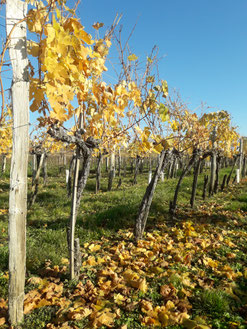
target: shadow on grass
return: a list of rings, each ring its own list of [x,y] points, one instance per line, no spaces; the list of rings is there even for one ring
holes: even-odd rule
[[[95,182],[93,181],[88,180],[86,186],[85,191],[92,192],[96,191],[95,190]]]
[[[138,209],[136,205],[132,204],[119,204],[119,205],[111,207],[105,211],[99,212],[95,214],[91,215],[87,215],[85,219],[82,219],[83,224],[82,224],[85,229],[93,230],[97,227],[116,231],[122,229],[133,227],[135,215],[137,214]]]
[[[50,192],[44,191],[46,192],[41,192],[37,194],[37,198],[36,201],[37,203],[41,202],[45,202],[50,203],[52,200],[52,202],[56,202],[61,201],[61,196],[59,194],[55,194]]]
[[[10,187],[10,184],[5,182],[1,182],[0,184],[0,188],[1,190],[5,190],[8,191]],[[7,179],[4,177],[0,177],[0,180],[2,178],[3,179]]]
[[[65,228],[68,226],[69,218],[56,218],[56,220],[52,221],[51,220],[47,221],[44,221],[44,219],[39,219],[41,220],[35,219],[33,220],[31,219],[27,221],[28,225],[28,227],[37,228],[37,229],[46,227],[47,229],[54,230],[60,230]]]
[[[5,205],[8,204],[9,199],[9,195],[6,194],[2,195],[0,193],[0,205]],[[1,206],[0,207],[1,209]]]

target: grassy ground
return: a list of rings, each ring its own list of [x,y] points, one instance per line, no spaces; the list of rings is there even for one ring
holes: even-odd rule
[[[177,180],[172,179],[159,182],[151,209],[147,228],[146,245],[134,246],[131,232],[147,182],[147,171],[139,176],[137,185],[131,186],[132,176],[130,172],[123,180],[120,188],[116,189],[118,181],[116,176],[112,192],[107,192],[107,180],[105,176],[102,181],[102,191],[95,196],[95,179],[92,172],[82,199],[76,233],[83,247],[83,266],[81,281],[86,285],[89,280],[95,290],[94,298],[90,295],[84,301],[83,308],[88,307],[88,316],[76,316],[79,312],[69,313],[68,308],[76,309],[78,282],[69,282],[66,269],[67,255],[66,228],[70,211],[70,201],[66,195],[65,174],[54,167],[49,170],[49,180],[46,187],[41,187],[35,205],[28,211],[27,224],[27,281],[26,290],[31,301],[32,291],[39,291],[39,303],[44,297],[44,283],[30,279],[36,276],[54,284],[54,276],[59,279],[57,285],[62,292],[60,297],[70,301],[71,305],[60,305],[55,301],[39,305],[27,312],[23,328],[65,328],[64,324],[71,328],[86,328],[89,324],[103,328],[111,326],[118,328],[143,328],[156,325],[173,328],[247,328],[247,303],[246,236],[247,186],[246,182],[231,187],[204,202],[201,197],[203,182],[203,174],[199,179],[196,207],[193,211],[188,207],[192,182],[192,177],[185,177],[178,201],[179,205],[178,220],[176,224],[171,226],[168,214],[168,208]],[[8,257],[7,240],[8,173],[0,179],[0,296],[6,300],[8,275],[6,274]],[[110,269],[118,275],[120,284],[128,286],[126,291],[122,288],[102,292],[101,284],[106,284],[106,277],[112,275],[100,273],[105,269]],[[131,257],[129,261],[116,256],[115,251],[123,248]],[[154,259],[145,256],[149,251],[157,250]],[[57,320],[61,308],[67,310],[61,319]],[[110,300],[109,304],[96,305],[98,301]],[[230,169],[223,169],[220,175],[220,182],[223,176]],[[5,301],[2,300],[3,313],[5,309]],[[139,286],[132,282],[139,282]]]

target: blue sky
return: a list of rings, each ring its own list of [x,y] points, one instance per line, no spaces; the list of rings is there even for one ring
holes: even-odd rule
[[[215,110],[225,109],[232,114],[234,124],[239,126],[239,131],[242,136],[247,136],[247,0],[241,0],[155,0],[151,1],[127,0],[123,1],[115,0],[83,0],[78,7],[78,15],[86,29],[93,32],[90,26],[97,21],[105,23],[106,27],[111,25],[116,13],[123,14],[121,22],[123,26],[123,34],[126,38],[137,21],[134,33],[129,43],[132,50],[141,59],[145,59],[154,45],[159,46],[161,56],[164,56],[159,65],[160,77],[168,81],[169,87],[178,89],[183,99],[193,111],[202,101]]]

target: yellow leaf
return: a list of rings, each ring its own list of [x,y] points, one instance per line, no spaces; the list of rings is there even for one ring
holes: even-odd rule
[[[58,19],[62,18],[61,17],[61,13],[60,10],[56,9],[56,14]]]
[[[210,258],[211,257],[205,257],[203,260],[204,265],[208,266],[206,265],[208,265],[213,268],[217,268],[219,264],[219,262]]]
[[[56,36],[56,32],[52,25],[50,24],[49,24],[45,26],[44,31],[44,32],[47,37],[46,42],[49,44],[54,40]]]
[[[162,323],[155,318],[148,316],[144,318],[142,324],[145,325],[152,326],[152,327],[156,326],[160,326],[161,324]]]
[[[51,305],[51,301],[48,300],[44,298],[43,299],[42,298],[36,306],[36,308],[40,308],[44,306]]]
[[[147,292],[148,288],[148,286],[145,278],[141,280],[139,280],[137,288],[141,291],[145,293]]]
[[[94,23],[92,26],[94,29],[98,30],[105,25],[103,24],[105,23],[101,23],[97,22],[98,23]]]
[[[89,258],[88,256],[88,259],[86,263],[87,264],[91,266],[93,266],[97,264],[96,260],[95,262],[95,257],[94,256],[90,256]]]
[[[40,285],[43,281],[43,279],[39,277],[33,277],[29,278],[27,282],[34,285]]]
[[[165,99],[168,95],[168,86],[167,81],[163,80],[162,81],[162,89],[163,95],[162,95]]]
[[[176,131],[178,128],[178,123],[175,121],[173,121],[171,125],[171,128],[174,130],[172,131]]]
[[[100,245],[96,245],[92,244],[88,247],[90,251],[95,252],[101,249],[101,246]]]
[[[38,57],[39,53],[39,44],[31,40],[29,40],[27,46],[27,50],[29,54],[35,57]]]
[[[113,326],[116,315],[113,313],[108,310],[110,309],[105,309],[103,312],[97,313],[95,318],[94,319],[93,323],[94,327],[99,327],[104,325],[110,327],[112,327]]]
[[[83,319],[84,318],[88,317],[92,312],[92,310],[86,307],[80,307],[76,308],[69,308],[68,313],[68,317],[69,319],[79,321]]]
[[[132,54],[128,56],[128,60],[131,61],[135,61],[139,58],[134,54]]]
[[[166,306],[165,304],[166,309],[170,310],[171,309],[175,307],[175,305],[172,301],[168,300],[170,301],[167,301]]]
[[[134,272],[130,269],[127,269],[123,274],[124,279],[129,283],[130,282],[134,280],[138,280],[140,278],[138,274]]]
[[[1,317],[0,320],[0,326],[4,325],[4,324],[6,321],[5,317]]]
[[[163,148],[162,144],[158,144],[154,146],[154,150],[158,153],[160,153],[163,149]]]
[[[69,262],[68,258],[61,258],[61,262],[64,266],[65,265],[69,264]]]
[[[126,298],[127,297],[125,297],[119,293],[118,294],[114,294],[114,300],[117,305],[121,305]]]
[[[112,43],[111,42],[109,39],[106,39],[105,42],[108,48],[110,47]]]
[[[169,118],[169,111],[168,107],[166,107],[162,102],[159,107],[159,113],[160,117],[163,122],[167,121]]]
[[[163,272],[165,272],[163,271],[165,270],[160,267],[157,266],[153,267],[150,269],[152,273],[159,274]]]
[[[164,327],[168,325],[169,319],[169,317],[166,311],[164,310],[160,312],[159,312],[158,316],[159,320]]]

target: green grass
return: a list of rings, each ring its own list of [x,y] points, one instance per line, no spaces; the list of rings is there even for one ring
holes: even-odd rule
[[[47,186],[42,186],[42,178],[39,192],[34,206],[28,211],[27,222],[27,275],[39,274],[42,270],[46,261],[50,260],[53,265],[61,265],[61,257],[67,257],[67,251],[66,228],[68,224],[70,212],[70,200],[67,196],[64,169],[61,173],[57,166],[52,166],[48,173],[49,177]],[[133,229],[138,210],[147,185],[148,174],[147,169],[137,177],[138,185],[132,186],[133,174],[128,170],[126,177],[122,177],[122,186],[117,190],[118,177],[115,178],[112,192],[107,192],[107,175],[103,170],[102,189],[96,196],[94,192],[95,184],[95,178],[92,172],[90,176],[82,199],[76,227],[76,234],[80,239],[81,244],[99,239],[104,236],[113,238],[117,238],[117,230],[122,229]],[[210,224],[225,226],[230,226],[228,212],[232,212],[242,226],[247,228],[245,217],[241,212],[247,212],[247,184],[240,184],[234,188],[230,187],[204,202],[201,198],[204,173],[199,176],[195,210],[190,210],[189,205],[192,181],[192,176],[186,176],[182,184],[178,200],[178,220],[188,219]],[[213,328],[224,328],[223,324],[216,324],[221,314],[227,319],[228,313],[234,319],[231,309],[231,300],[222,290],[199,290],[194,303],[196,314],[206,314],[210,316],[213,324]],[[166,180],[163,182],[159,181],[152,204],[147,225],[147,230],[151,230],[161,223],[170,221],[168,213],[169,203],[172,198],[177,179]],[[8,214],[0,214],[0,297],[7,297],[7,280],[3,274],[8,269]],[[25,328],[40,328],[54,316],[55,309],[51,307],[43,307],[25,318]],[[183,289],[180,278],[173,274],[167,282],[155,282],[146,297],[156,304],[160,302],[161,298],[158,287],[162,284],[171,283],[179,290]],[[0,199],[1,209],[8,209],[8,171],[0,179]],[[118,325],[128,324],[128,328],[146,328],[138,323],[138,312],[123,315],[118,321]],[[239,244],[240,251],[233,267],[241,269],[246,258],[247,242],[240,239]],[[226,257],[231,251],[231,247],[222,247],[217,253],[207,256]],[[222,181],[224,174],[229,172],[229,168],[220,170],[220,182]],[[86,322],[76,323],[78,328],[85,328]],[[211,211],[202,213],[203,207],[210,207]],[[29,185],[31,181],[31,172],[29,167]],[[94,274],[87,273],[89,277]],[[179,265],[174,264],[174,269]]]
[[[55,265],[60,265],[60,259],[67,254],[66,227],[68,223],[70,212],[70,200],[67,195],[64,170],[60,173],[58,167],[52,166],[48,172],[49,177],[47,186],[42,186],[42,177],[38,195],[34,206],[28,211],[27,220],[27,270],[31,273],[36,273],[43,265],[46,259],[50,259]],[[95,179],[93,174],[90,175],[85,191],[83,195],[77,221],[76,235],[81,239],[81,244],[94,239],[98,239],[102,236],[110,236],[122,228],[133,229],[135,219],[138,213],[139,206],[145,191],[147,184],[147,169],[144,168],[144,173],[138,176],[138,184],[133,186],[131,183],[134,175],[129,170],[127,176],[122,178],[122,185],[120,189],[117,189],[118,176],[115,178],[112,192],[107,192],[107,174],[103,171],[102,189],[97,195],[94,193]],[[157,224],[168,219],[168,205],[173,196],[173,192],[176,185],[177,178],[159,182],[153,200],[147,225],[147,229],[151,229]],[[4,232],[0,239],[0,268],[6,271],[8,258],[7,249],[7,214],[0,216],[0,230]],[[178,200],[178,205],[182,207],[189,204],[192,181],[192,176],[186,176],[182,184],[180,194]],[[9,187],[8,178],[8,171],[4,176],[0,178],[0,187],[3,191],[0,193],[1,207],[7,209],[8,207],[8,191]],[[234,199],[227,205],[228,209],[238,209],[240,204],[244,209],[246,196],[244,194]],[[203,186],[203,174],[199,176],[196,204],[202,203],[201,191]],[[224,175],[230,169],[222,169],[220,175],[221,180]],[[29,184],[31,181],[31,173],[29,167]],[[217,200],[221,193],[214,198]]]
[[[51,306],[46,306],[35,310],[31,313],[25,316],[23,323],[23,328],[28,329],[43,329],[45,328],[47,323],[51,322],[54,317],[55,317],[57,309],[57,307]]]
[[[211,290],[207,289],[199,292],[195,305],[195,308],[198,308],[202,313],[219,316],[225,313],[230,311],[230,303],[232,302],[229,295],[227,295],[224,291],[215,289]]]

